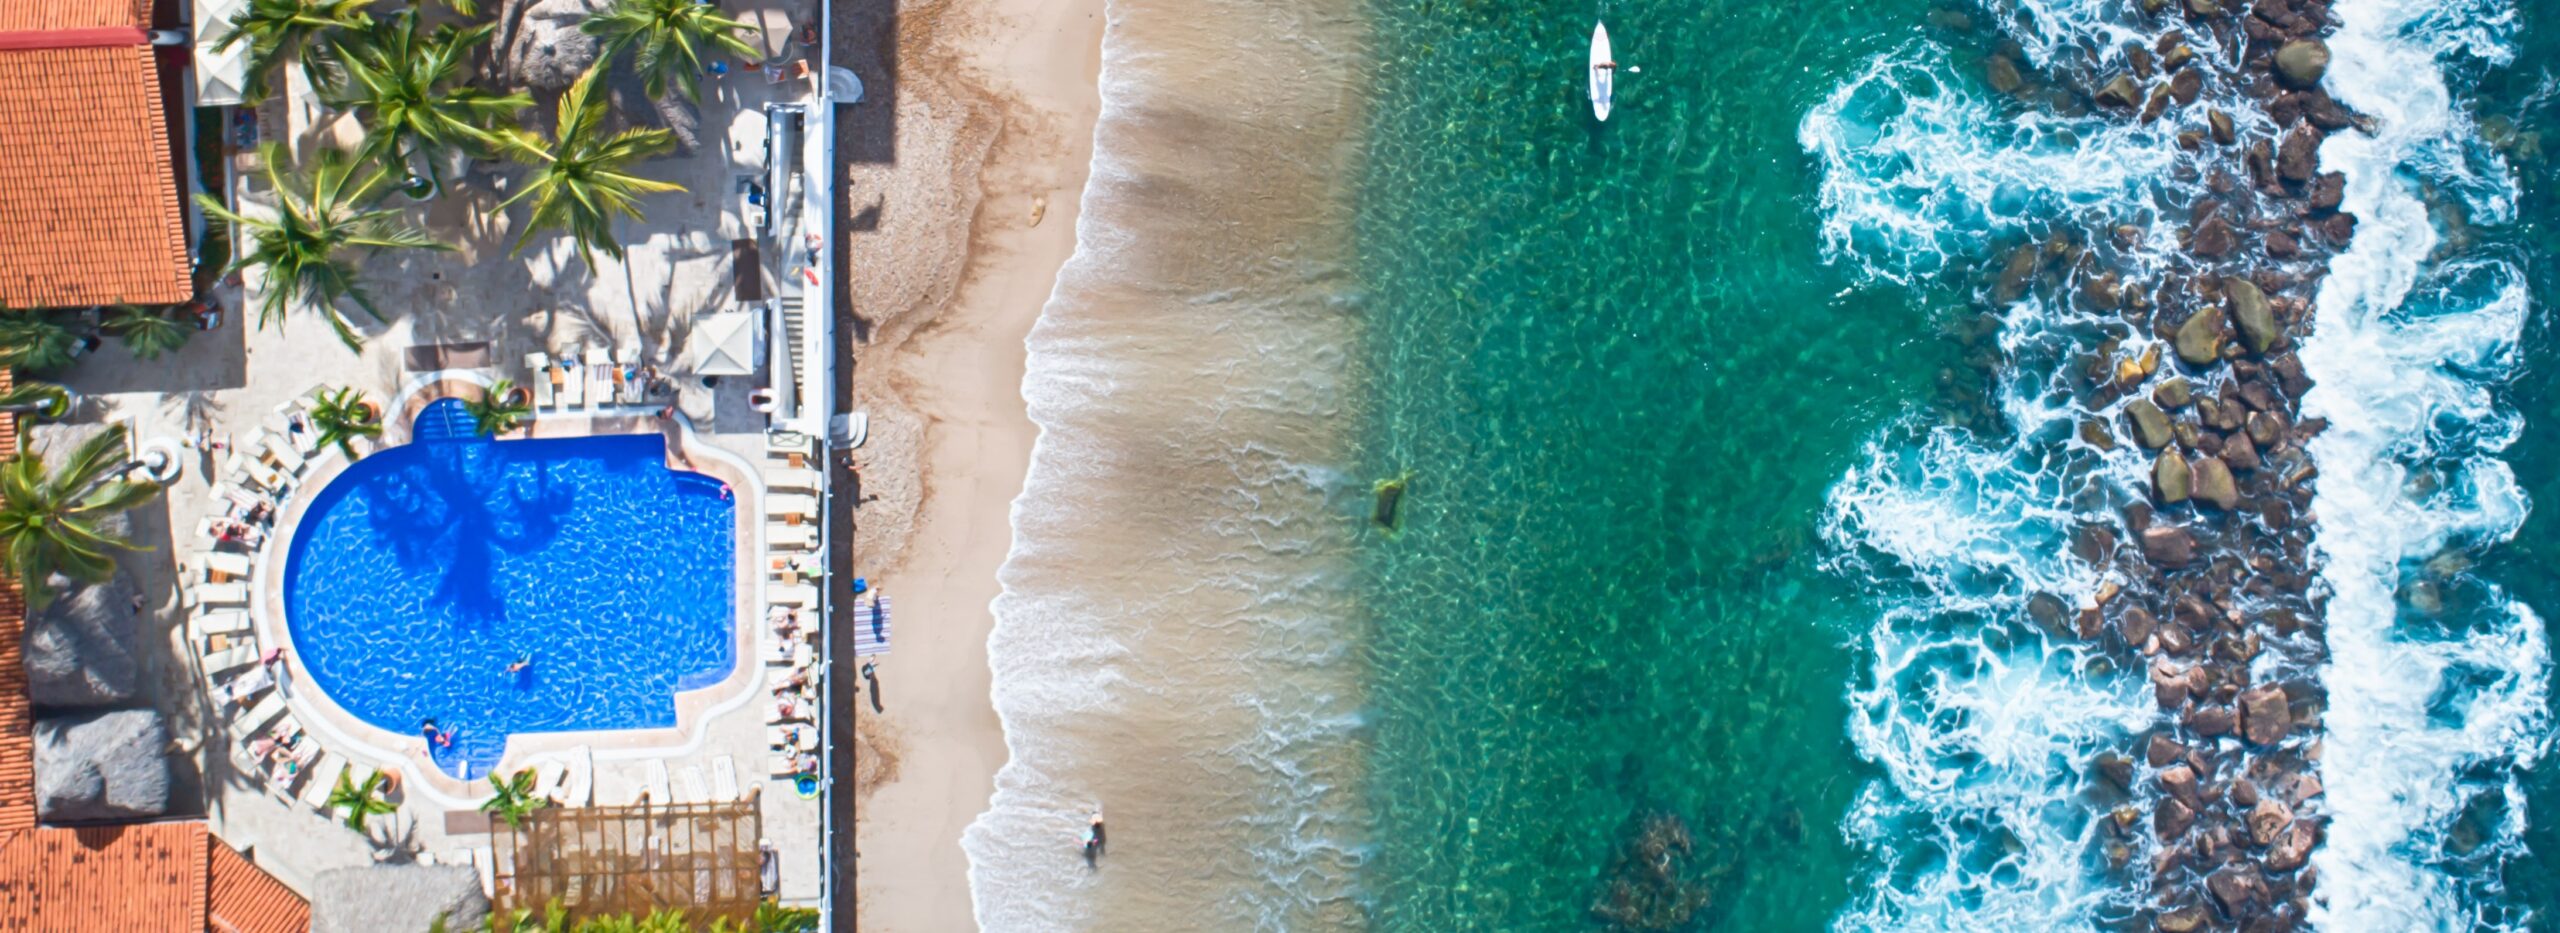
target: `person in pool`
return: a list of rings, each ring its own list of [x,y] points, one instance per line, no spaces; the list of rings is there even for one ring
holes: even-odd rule
[[[454,738],[458,731],[449,731],[441,729],[437,722],[432,719],[422,720],[421,731],[422,735],[435,747],[448,748],[452,745]]]
[[[533,660],[533,655],[529,652],[522,655],[515,661],[506,666],[506,671],[511,674],[520,674],[529,668]]]

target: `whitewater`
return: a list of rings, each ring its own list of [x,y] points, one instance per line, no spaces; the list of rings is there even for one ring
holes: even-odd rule
[[[2522,418],[2502,401],[2530,306],[2522,268],[2488,251],[2442,251],[2429,198],[2455,199],[2476,227],[2514,219],[2513,171],[2484,143],[2453,89],[2459,75],[2508,62],[2516,12],[2502,1],[2344,0],[2326,87],[2371,127],[2332,135],[2320,153],[2322,171],[2343,171],[2358,230],[2321,285],[2301,362],[2316,384],[2302,406],[2330,427],[2308,446],[2319,472],[2314,508],[2329,660],[2317,673],[2329,697],[2320,761],[2328,814],[2312,923],[2333,930],[2518,928],[2532,913],[2500,898],[2498,871],[2521,852],[2527,817],[2520,777],[2549,746],[2549,653],[2540,617],[2468,568],[2519,528],[2530,506],[2500,454],[2520,436]],[[2117,671],[2023,623],[2036,593],[2084,605],[2108,578],[2071,551],[2070,529],[2143,496],[2146,461],[2137,451],[2097,449],[2071,430],[2083,417],[2114,423],[2122,405],[2082,412],[2068,393],[2074,357],[2097,344],[2102,323],[2029,296],[1998,312],[1997,427],[1915,415],[1879,438],[1833,488],[1823,527],[1833,572],[1864,581],[1881,610],[1852,647],[1868,657],[1850,693],[1849,732],[1862,755],[1883,769],[1841,824],[1878,862],[1871,895],[1834,918],[1837,929],[2081,928],[2128,916],[2146,904],[2145,872],[2124,881],[2105,876],[2099,806],[2084,792],[2091,755],[2124,744],[2160,717],[2140,671]],[[1819,166],[1824,255],[1873,286],[1913,293],[1996,259],[1992,246],[2151,215],[2197,176],[2173,118],[2156,127],[2003,102],[1959,66],[1960,52],[1920,41],[1879,56],[1804,117],[1798,136]],[[2120,5],[2025,0],[1984,11],[2034,64],[2096,56],[2099,70],[2121,67]],[[2179,247],[2167,223],[2126,249],[2137,268]],[[2245,128],[2271,125],[2247,99],[2215,100]]]

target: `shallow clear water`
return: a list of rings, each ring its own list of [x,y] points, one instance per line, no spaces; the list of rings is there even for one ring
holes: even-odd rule
[[[663,437],[634,435],[493,442],[473,436],[392,446],[357,461],[313,496],[289,551],[284,599],[294,649],[315,683],[338,705],[373,726],[412,734],[429,718],[459,737],[438,763],[483,771],[503,756],[508,736],[535,732],[672,727],[675,693],[717,682],[733,669],[734,504],[712,477],[668,469]],[[442,416],[447,400],[429,405],[421,420]],[[522,657],[533,663],[517,674],[505,668]]]

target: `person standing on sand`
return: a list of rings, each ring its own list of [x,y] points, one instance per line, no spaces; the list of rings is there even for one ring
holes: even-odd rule
[[[884,712],[880,698],[880,689],[876,674],[876,662],[866,661],[861,666],[860,673],[868,686],[870,703],[876,715]]]

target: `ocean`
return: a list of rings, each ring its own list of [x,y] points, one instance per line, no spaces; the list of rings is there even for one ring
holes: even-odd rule
[[[1112,0],[1094,167],[1073,257],[1031,338],[1025,396],[1043,432],[1021,500],[990,652],[1011,758],[965,844],[980,923],[993,930],[2086,929],[2131,922],[2160,897],[2143,872],[2112,870],[2091,759],[2132,745],[2160,717],[2143,676],[2025,624],[2038,593],[2084,601],[2107,579],[2072,551],[2072,531],[2145,488],[2140,454],[2090,446],[2068,384],[2104,328],[2041,291],[2009,293],[1999,275],[2018,247],[2163,215],[2196,196],[2202,172],[2176,134],[2203,128],[2201,108],[2149,125],[2094,111],[2053,75],[2121,67],[2121,44],[2159,31],[2122,2],[2022,0],[1976,5]],[[2547,609],[2560,604],[2560,521],[2531,506],[2560,492],[2553,386],[2556,178],[2539,136],[2560,114],[2560,7],[2507,0],[2340,0],[2327,89],[2375,123],[2320,150],[2360,222],[2313,301],[2304,411],[2332,425],[2311,446],[2326,660],[2295,675],[2324,686],[2316,926],[2331,929],[2557,929],[2552,736]],[[1585,44],[1605,18],[1620,66],[1613,118],[1595,123],[1583,98]],[[1096,809],[1109,815],[1110,849],[1089,867],[1074,846]],[[1380,481],[1403,483],[1395,527],[1372,520]],[[2273,125],[2252,101],[2210,100],[2249,127]],[[2016,93],[1995,89],[1993,57],[2018,66]],[[2165,223],[2127,253],[2178,248]]]

